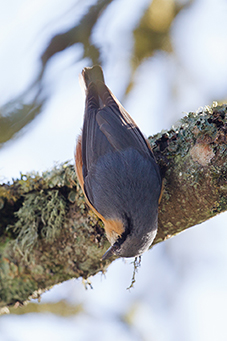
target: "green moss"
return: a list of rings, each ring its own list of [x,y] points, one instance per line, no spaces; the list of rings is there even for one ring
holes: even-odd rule
[[[12,184],[4,184],[0,186],[0,198],[4,198],[7,200],[11,200],[16,201],[20,196],[33,191],[40,191],[41,189],[60,188],[65,186],[69,188],[78,187],[74,166],[69,164],[68,161],[62,164],[56,164],[51,171],[44,171],[41,175],[37,172],[32,172],[24,174],[22,172],[19,179],[14,180]]]
[[[13,193],[9,185],[0,185],[0,193],[1,205],[1,209],[3,208],[5,204],[5,200],[11,200],[15,202],[18,198],[20,196],[16,194],[18,193]]]
[[[218,204],[217,208],[217,212],[220,213],[226,211],[227,203],[227,196],[222,196]]]
[[[12,185],[6,184],[0,186],[0,209],[4,209],[5,214],[4,219],[0,222],[0,226],[5,234],[13,233],[16,238],[14,247],[26,257],[40,237],[44,238],[48,241],[54,240],[62,228],[67,211],[67,201],[72,203],[78,200],[85,209],[83,194],[78,185],[75,172],[74,167],[67,162],[59,165],[55,165],[51,171],[47,171],[40,175],[36,172],[32,172],[27,174],[21,174],[19,179],[15,180]],[[14,217],[9,216],[12,210]],[[7,227],[7,216],[9,222]],[[12,202],[16,203],[12,207]]]
[[[21,252],[26,257],[28,254],[38,241],[39,235],[49,241],[55,240],[62,228],[66,211],[66,202],[64,196],[60,194],[59,190],[46,191],[42,190],[39,192],[29,193],[25,195],[24,201],[22,207],[16,212],[16,216],[18,219],[16,223],[12,228],[17,237],[15,241],[15,245]]]
[[[12,279],[12,280],[8,279],[0,288],[1,306],[7,305],[10,301],[12,305],[13,304],[17,302],[17,301],[22,302],[26,300],[34,291],[38,289],[37,287],[37,283],[31,279],[26,277],[27,276],[20,276],[22,277],[17,277]]]

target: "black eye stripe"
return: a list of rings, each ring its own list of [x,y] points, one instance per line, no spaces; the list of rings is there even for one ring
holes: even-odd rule
[[[125,230],[120,237],[119,236],[116,242],[115,242],[113,246],[117,248],[118,248],[123,244],[127,237],[129,235],[133,228],[132,220],[131,217],[129,217],[126,213],[124,214],[125,220],[125,225],[124,223],[125,229]]]

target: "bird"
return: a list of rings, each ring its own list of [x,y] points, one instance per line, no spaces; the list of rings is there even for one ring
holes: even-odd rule
[[[161,173],[149,143],[134,121],[105,84],[102,66],[96,65],[84,68],[81,73],[85,88],[86,99],[82,131],[77,140],[75,154],[75,168],[78,180],[89,206],[103,222],[107,238],[111,245],[101,259],[104,260],[112,256],[121,257],[139,257],[148,250],[156,235],[158,226],[158,208],[161,195],[162,183]]]

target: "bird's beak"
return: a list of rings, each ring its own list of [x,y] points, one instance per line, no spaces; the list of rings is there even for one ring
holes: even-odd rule
[[[101,259],[102,261],[107,259],[114,255],[115,254],[114,250],[115,252],[115,247],[113,246],[111,246],[104,254]]]

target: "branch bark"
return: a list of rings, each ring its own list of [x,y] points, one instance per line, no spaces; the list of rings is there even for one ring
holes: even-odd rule
[[[11,184],[4,184],[0,186],[0,307],[22,304],[27,299],[37,297],[43,292],[55,284],[71,278],[81,277],[86,278],[106,269],[112,260],[101,262],[100,258],[109,246],[104,234],[101,221],[95,216],[84,202],[84,198],[77,181],[73,166],[66,163],[42,175],[34,174],[23,175]],[[226,145],[227,137],[227,105],[207,107],[202,111],[195,113],[190,113],[182,119],[179,126],[150,138],[150,142],[162,171],[164,179],[164,190],[159,212],[159,228],[154,245],[175,235],[188,228],[204,221],[227,209],[227,149]]]

